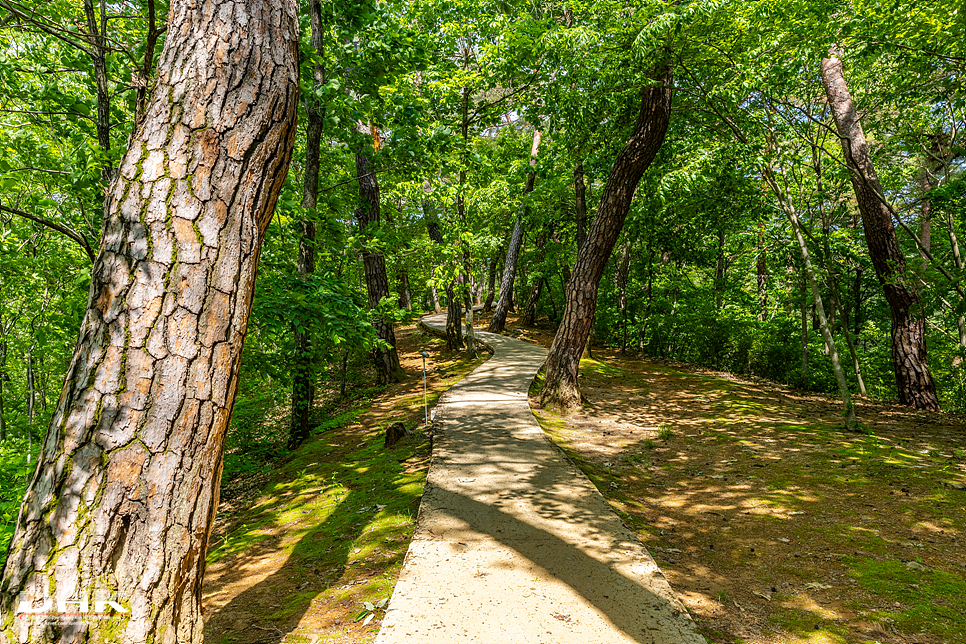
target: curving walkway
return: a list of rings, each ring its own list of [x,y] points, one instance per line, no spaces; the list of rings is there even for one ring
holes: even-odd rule
[[[530,411],[526,396],[530,383],[547,356],[543,348],[512,338],[478,331],[478,337],[494,348],[494,356],[444,395],[437,407],[436,444],[414,536],[375,644],[444,644],[457,643],[506,644],[613,644],[617,643],[704,644],[658,567],[586,477],[546,438]],[[425,317],[424,322],[438,328],[445,327],[445,314]]]

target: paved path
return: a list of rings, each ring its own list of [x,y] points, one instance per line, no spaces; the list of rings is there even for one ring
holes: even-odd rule
[[[618,643],[705,644],[653,560],[585,476],[549,441],[530,412],[526,394],[533,377],[546,358],[544,348],[504,336],[479,332],[478,337],[495,348],[494,356],[444,395],[437,408],[436,444],[413,540],[375,644],[613,644]],[[444,313],[424,320],[435,327],[445,327]]]

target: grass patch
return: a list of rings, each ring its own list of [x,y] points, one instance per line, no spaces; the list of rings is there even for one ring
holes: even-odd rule
[[[966,642],[966,616],[962,609],[963,599],[966,595],[966,580],[960,575],[927,568],[923,570],[912,569],[900,561],[850,557],[844,561],[849,565],[851,575],[863,588],[876,595],[900,604],[896,611],[888,611],[884,616],[894,620],[898,627],[907,632],[926,632],[937,636],[946,642]]]

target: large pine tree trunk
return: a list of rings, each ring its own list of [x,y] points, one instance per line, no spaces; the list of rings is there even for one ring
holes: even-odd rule
[[[622,228],[638,183],[661,147],[668,127],[672,94],[671,71],[660,74],[661,83],[642,90],[641,107],[633,133],[615,161],[602,196],[597,214],[590,226],[586,240],[581,247],[567,291],[564,314],[548,356],[545,381],[539,403],[569,409],[578,408],[581,402],[577,381],[580,356],[591,331],[599,283],[610,255]]]
[[[373,228],[378,228],[380,220],[380,193],[376,175],[369,169],[369,160],[360,148],[355,155],[360,204],[355,213],[362,235],[367,237],[373,233]],[[378,337],[388,343],[389,349],[378,347],[373,350],[373,357],[380,383],[400,382],[404,376],[397,353],[393,323],[375,316],[372,322]],[[379,252],[366,248],[362,253],[364,272],[368,295],[368,305],[370,310],[376,310],[382,298],[390,296],[390,290],[384,256]]]
[[[839,136],[862,218],[866,241],[873,264],[890,308],[892,320],[892,354],[900,403],[921,409],[940,410],[935,384],[928,368],[924,319],[922,315],[920,296],[911,281],[906,268],[906,259],[898,242],[890,211],[880,198],[884,193],[874,169],[863,130],[844,77],[842,61],[833,55],[821,61],[822,79]]]
[[[217,505],[225,433],[237,387],[237,376],[262,240],[287,172],[294,140],[298,93],[297,6],[292,1],[222,0],[218,3],[175,0],[170,7],[167,35],[147,113],[137,127],[107,195],[100,252],[93,267],[88,306],[61,396],[21,509],[2,579],[3,641],[37,644],[48,642],[202,642],[201,598],[206,547]],[[57,609],[57,601],[81,600],[93,611],[104,594],[127,610],[118,621],[85,617],[62,626],[48,626],[43,618],[13,619],[17,607]]]
[[[289,448],[295,448],[309,437],[311,411],[314,403],[316,375],[314,365],[311,334],[305,328],[294,326],[295,347]],[[302,208],[313,212],[317,205],[320,168],[320,151],[324,122],[324,107],[313,93],[304,101],[307,119],[305,166],[303,184]],[[300,276],[306,277],[315,272],[315,248],[316,228],[313,220],[305,218],[298,222],[301,234],[298,247],[297,269]],[[308,5],[311,30],[312,48],[321,58],[323,54],[321,4],[319,0],[309,0]],[[313,70],[314,87],[319,88],[325,84],[325,68],[318,64]]]
[[[516,272],[517,261],[521,250],[524,233],[522,215],[518,215],[515,221],[506,257],[504,270],[501,282],[500,296],[487,330],[492,333],[503,333],[505,326],[507,313],[513,309],[513,290]],[[541,139],[541,131],[534,131],[530,162],[531,167],[535,165]],[[535,175],[532,169],[528,176],[524,192],[524,198],[533,191],[535,182]]]

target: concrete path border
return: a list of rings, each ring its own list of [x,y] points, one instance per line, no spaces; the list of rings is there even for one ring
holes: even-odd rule
[[[478,331],[495,355],[441,397],[437,410],[435,448],[414,536],[375,644],[448,644],[453,643],[508,644],[702,644],[706,643],[651,557],[586,477],[547,438],[532,415],[527,401],[529,385],[547,356],[544,348],[512,338]],[[445,326],[445,314],[427,316],[424,322],[434,327]]]

